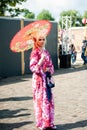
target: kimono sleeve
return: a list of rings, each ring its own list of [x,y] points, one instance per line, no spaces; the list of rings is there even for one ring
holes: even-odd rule
[[[30,60],[30,70],[34,73],[40,74],[41,73],[41,69],[39,65],[38,64],[39,60],[38,55],[36,51],[34,51],[31,53]]]
[[[47,53],[48,58],[48,62],[49,60],[48,67],[51,69],[49,70],[52,75],[54,72],[54,66],[50,55],[48,51]]]
[[[54,72],[54,67],[51,59],[51,57],[49,61],[50,73],[53,74]]]

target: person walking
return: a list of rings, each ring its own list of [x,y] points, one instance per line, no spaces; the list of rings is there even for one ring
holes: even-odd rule
[[[73,65],[76,61],[77,54],[74,44],[72,44],[70,45],[71,49],[71,63],[73,63]]]
[[[54,67],[49,53],[45,48],[46,41],[46,37],[42,35],[38,35],[38,36],[33,38],[34,42],[34,44],[30,57],[30,70],[31,70],[33,74],[32,79],[33,95],[34,107],[35,119],[36,123],[36,127],[41,130],[57,130],[56,126],[54,124],[54,100],[52,91],[51,89],[50,93],[47,91],[46,80],[46,72],[48,72],[52,75],[54,72]],[[49,96],[48,94],[50,94],[50,99],[48,98]]]
[[[84,63],[83,62],[84,65],[87,64],[87,53],[86,55],[87,49],[87,41],[86,36],[82,42],[83,43],[81,53],[81,57]]]

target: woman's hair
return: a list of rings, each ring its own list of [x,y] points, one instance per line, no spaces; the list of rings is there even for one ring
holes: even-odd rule
[[[44,43],[45,42],[46,44],[46,39],[47,38],[41,35],[40,35],[36,37],[33,37],[34,42],[33,49],[34,50],[39,47],[41,47],[41,45],[39,41],[40,37],[41,38],[45,39]]]

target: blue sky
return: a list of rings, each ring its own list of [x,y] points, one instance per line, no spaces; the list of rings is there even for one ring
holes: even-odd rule
[[[84,11],[87,10],[87,0],[27,0],[27,2],[25,2],[21,5],[19,6],[22,8],[26,8],[33,12],[33,14],[34,12],[36,16],[38,14],[44,9],[49,10],[49,11],[56,20],[58,19],[60,12],[62,12],[64,10],[74,9],[78,11],[79,11],[82,15]]]

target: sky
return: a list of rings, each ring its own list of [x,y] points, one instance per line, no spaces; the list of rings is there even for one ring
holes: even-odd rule
[[[87,10],[87,0],[27,0],[27,2],[23,2],[23,4],[19,6],[22,8],[26,8],[30,10],[29,11],[33,12],[35,15],[36,16],[44,9],[48,10],[52,15],[53,18],[55,18],[56,22],[59,18],[59,16],[62,11],[64,11],[71,10],[71,9],[79,11],[83,16],[84,11]]]

